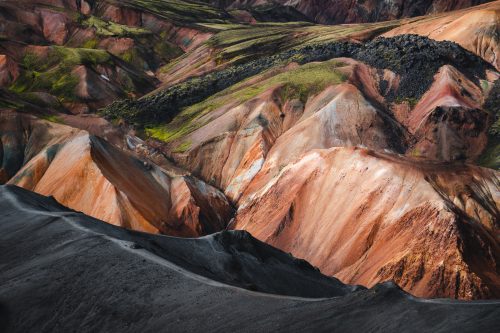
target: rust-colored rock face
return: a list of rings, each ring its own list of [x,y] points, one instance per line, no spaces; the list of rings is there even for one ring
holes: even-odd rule
[[[102,139],[63,125],[53,124],[12,113],[4,113],[1,118],[4,135],[1,140],[4,157],[1,172],[3,182],[10,177],[9,183],[46,195],[51,195],[62,204],[113,224],[137,230],[155,233],[159,232],[176,236],[193,237],[203,235],[224,229],[232,214],[232,209],[223,195],[216,189],[191,176],[178,174],[177,170],[166,170],[114,147]],[[23,128],[26,132],[27,136],[23,136]]]
[[[17,65],[9,56],[5,55],[0,55],[0,86],[5,86],[11,84],[18,77],[19,73],[19,69]]]
[[[421,99],[404,122],[408,129],[418,141],[410,151],[411,155],[447,161],[471,158],[476,160],[487,145],[487,129],[493,120],[491,115],[486,111],[481,109],[485,99],[483,90],[455,68],[448,66],[443,66],[435,77],[435,81],[428,91]],[[493,81],[497,79],[498,74],[492,73],[494,77]]]
[[[42,11],[40,16],[42,20],[42,28],[44,36],[46,39],[58,45],[61,45],[65,43],[68,37],[68,31],[66,27],[68,21],[65,15],[56,12],[48,11]]]
[[[320,268],[323,273],[336,276],[346,283],[370,286],[388,279],[393,279],[404,289],[418,296],[448,297],[467,299],[496,297],[500,296],[498,267],[499,261],[499,173],[471,166],[429,164],[377,154],[363,149],[334,148],[329,150],[312,151],[294,163],[289,164],[263,186],[250,187],[240,201],[240,207],[232,228],[247,230],[260,239],[309,261]],[[266,177],[266,169],[255,178]]]

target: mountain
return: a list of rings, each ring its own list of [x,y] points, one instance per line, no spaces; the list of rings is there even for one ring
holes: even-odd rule
[[[435,40],[448,40],[455,41],[468,50],[480,56],[495,66],[497,70],[500,69],[499,50],[500,37],[498,33],[498,22],[500,18],[500,7],[497,1],[493,3],[444,14],[412,19],[399,27],[388,32],[384,36],[388,37],[403,34],[417,34],[429,37]]]
[[[179,165],[222,190],[237,207],[236,218],[230,228],[248,230],[256,237],[314,263],[325,273],[341,278],[345,282],[371,286],[382,281],[395,280],[406,290],[419,296],[473,299],[498,297],[499,225],[498,173],[468,166],[481,158],[487,152],[489,129],[494,121],[494,111],[485,106],[494,95],[498,71],[482,59],[454,43],[433,41],[427,38],[395,33],[395,37],[374,40],[363,44],[336,41],[318,46],[295,47],[263,60],[259,58],[242,64],[231,64],[208,75],[165,88],[135,101],[114,104],[107,108],[107,114],[124,118],[137,123],[166,123],[145,128],[150,135],[162,141],[161,150]],[[331,150],[358,146],[369,149],[364,152],[373,158],[347,159],[352,150]],[[316,168],[315,152],[328,155]],[[414,188],[423,189],[413,202],[408,199]],[[423,231],[428,229],[445,231],[446,237]],[[424,254],[430,246],[435,249],[432,259]],[[359,178],[328,178],[337,174]],[[384,174],[388,168],[387,177],[378,179],[373,175]],[[173,98],[188,105],[174,105]],[[316,206],[323,198],[327,198],[323,206]],[[373,163],[374,171],[364,170]],[[299,59],[294,63],[287,63],[287,59]],[[355,224],[361,226],[356,232],[352,229]],[[337,196],[346,199],[335,203]],[[342,260],[334,256],[342,252]],[[396,177],[393,184],[389,175]]]
[[[83,1],[35,0],[0,2],[0,183],[18,186],[54,198],[63,205],[109,223],[136,231],[185,237],[251,233],[257,239],[312,263],[323,273],[350,284],[373,288],[383,282],[394,281],[407,293],[427,298],[490,299],[500,296],[499,175],[500,159],[498,32],[500,1],[479,4],[465,1],[365,2],[289,1],[269,4],[262,2],[202,2],[171,0]],[[350,24],[323,25],[316,22],[335,23],[341,18]]]
[[[65,125],[50,122],[20,114],[3,112],[0,116],[3,135],[0,139],[3,162],[0,170],[8,182],[42,194],[51,195],[60,202],[97,218],[101,218],[113,224],[142,231],[190,237],[205,235],[224,229],[233,213],[232,207],[220,191],[194,177],[167,164],[161,167],[135,155],[131,152],[114,146],[101,138]],[[127,140],[132,147],[140,145],[141,140],[128,135]]]
[[[360,148],[333,148],[328,150],[313,150],[294,163],[287,164],[282,170],[274,172],[270,162],[266,164],[251,183],[240,204],[236,219],[231,228],[246,230],[259,239],[309,261],[324,273],[335,276],[346,283],[359,284],[370,287],[381,281],[390,279],[416,296],[431,295],[438,297],[469,299],[499,298],[499,275],[497,270],[500,250],[497,235],[499,216],[497,207],[499,179],[494,171],[471,166],[425,162],[387,155]]]
[[[134,332],[140,329],[204,332],[218,331],[222,328],[240,331],[332,331],[347,332],[377,329],[392,332],[404,330],[447,332],[458,330],[465,332],[494,330],[498,325],[500,306],[498,301],[469,302],[418,299],[406,294],[393,284],[382,284],[368,290],[343,285],[337,280],[322,275],[305,261],[298,260],[255,239],[245,232],[228,231],[197,239],[184,239],[140,233],[118,228],[65,208],[53,200],[13,186],[1,186],[0,191],[0,237],[2,246],[0,265],[0,324],[3,332],[57,331]]]
[[[263,10],[270,10],[281,11],[285,8],[292,8],[303,14],[307,18],[317,23],[326,24],[356,23],[384,21],[424,15],[456,10],[478,5],[490,1],[480,0],[451,1],[447,0],[417,1],[406,1],[398,0],[394,1],[358,0],[354,1],[346,0],[202,0],[201,2],[208,3],[231,10],[247,10],[250,14],[258,9]]]

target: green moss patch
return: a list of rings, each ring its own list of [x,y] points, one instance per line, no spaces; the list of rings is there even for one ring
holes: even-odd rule
[[[55,123],[64,124],[64,122],[60,116],[54,115],[45,115],[41,116],[41,118],[47,121],[49,121]]]
[[[40,57],[31,53],[27,53],[22,60],[22,64],[23,70],[19,78],[11,85],[9,89],[16,93],[34,92],[39,91],[47,92],[57,97],[62,101],[68,101],[75,100],[74,90],[79,82],[79,77],[71,73],[75,66],[81,65],[92,66],[109,63],[112,60],[110,54],[105,51],[100,50],[51,46],[47,57]]]
[[[95,16],[91,16],[80,23],[85,27],[95,29],[97,35],[103,37],[133,37],[137,36],[148,35],[152,33],[152,32],[146,29],[138,27],[132,27],[116,23],[109,21],[105,21]]]
[[[174,150],[174,153],[184,153],[190,149],[192,145],[192,143],[191,141],[187,141],[182,143]]]
[[[344,64],[337,61],[327,61],[320,63],[310,63],[289,71],[278,74],[256,84],[248,85],[248,79],[227,89],[222,91],[202,102],[194,105],[185,109],[167,125],[152,126],[146,127],[146,133],[151,137],[166,142],[171,142],[185,136],[204,125],[203,121],[200,118],[204,115],[223,106],[228,104],[237,105],[247,102],[263,93],[267,90],[273,88],[279,88],[280,96],[283,102],[288,100],[299,99],[304,102],[311,96],[317,94],[329,85],[335,85],[345,81],[347,77],[337,69]]]
[[[412,109],[417,105],[419,100],[417,98],[411,97],[401,97],[399,96],[395,98],[394,103],[398,104],[407,103],[410,107]]]
[[[80,48],[71,48],[55,46],[51,48],[53,48],[53,52],[50,53],[50,57],[54,58],[50,60],[62,61],[66,65],[92,65],[105,64],[111,62],[111,55],[107,51],[103,50]]]
[[[229,22],[230,16],[224,11],[208,5],[196,2],[191,2],[180,0],[124,0],[120,1],[115,1],[122,6],[126,6],[151,13],[161,18],[176,22],[177,23],[183,25],[191,25],[199,23],[224,23]]]
[[[217,50],[218,57],[221,61],[234,62],[255,58],[259,56],[270,54],[296,47],[338,41],[353,35],[363,33],[370,35],[370,33],[377,34],[389,29],[397,27],[400,24],[399,21],[388,22],[365,24],[327,26],[315,25],[310,23],[304,22],[270,23],[262,23],[251,26],[229,25],[205,25],[210,27],[214,27],[220,31],[208,41],[209,45]]]
[[[479,160],[479,165],[493,169],[500,170],[500,140],[495,138],[491,138],[487,148]]]
[[[89,49],[93,49],[97,48],[99,41],[97,39],[93,38],[93,39],[86,40],[82,46],[84,48]]]
[[[486,167],[498,170],[500,169],[500,79],[497,79],[492,86],[487,99],[484,105],[484,109],[493,117],[494,121],[488,132],[488,143],[487,147],[479,159],[479,164]]]

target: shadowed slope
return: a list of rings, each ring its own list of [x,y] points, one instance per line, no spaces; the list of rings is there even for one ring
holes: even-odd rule
[[[315,332],[332,331],[343,332],[381,330],[386,332],[413,331],[449,332],[459,330],[463,332],[488,331],[499,325],[500,304],[496,302],[480,302],[434,301],[415,299],[391,284],[380,285],[370,290],[353,292],[341,297],[317,300],[257,293],[223,284],[227,283],[282,295],[319,296],[345,295],[349,288],[343,287],[336,281],[322,276],[308,265],[257,241],[242,232],[228,232],[197,240],[185,240],[126,231],[65,209],[52,200],[18,188],[0,187],[0,237],[2,248],[0,255],[0,314],[2,329],[6,332],[64,331],[125,332],[169,330],[186,330],[194,332],[237,331]],[[190,250],[189,259],[176,256]]]
[[[258,0],[199,0],[202,2],[213,4],[222,8],[235,9],[252,9],[269,7],[272,4],[278,4],[291,7],[317,23],[328,24],[353,23],[384,21],[408,17],[430,14],[470,7],[481,3],[488,2],[488,0],[464,0],[454,1],[446,0],[412,1],[397,0],[389,1],[367,0]]]

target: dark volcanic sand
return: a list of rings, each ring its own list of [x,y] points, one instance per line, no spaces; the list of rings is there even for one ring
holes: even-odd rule
[[[51,199],[15,187],[1,186],[0,191],[0,332],[243,332],[363,332],[370,331],[393,332],[492,332],[500,327],[500,301],[483,301],[469,302],[417,299],[403,292],[395,285],[387,283],[369,290],[342,285],[338,280],[325,277],[306,263],[262,243],[243,232],[225,232],[198,239],[182,239],[142,234],[118,228],[64,208]]]

